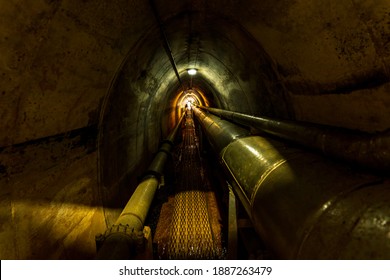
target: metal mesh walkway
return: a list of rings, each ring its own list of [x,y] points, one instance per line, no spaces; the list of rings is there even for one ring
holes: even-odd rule
[[[169,259],[217,259],[221,253],[220,241],[216,240],[210,220],[209,207],[209,201],[204,181],[203,171],[199,154],[198,143],[195,131],[194,120],[193,122],[191,111],[187,109],[187,115],[183,129],[183,140],[177,174],[176,192],[173,205],[173,211],[166,254]]]

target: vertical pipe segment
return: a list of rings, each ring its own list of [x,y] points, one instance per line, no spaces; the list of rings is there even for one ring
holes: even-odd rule
[[[287,143],[264,137],[250,135],[241,128],[195,107],[194,113],[213,148],[219,155],[221,164],[229,178],[234,189],[245,208],[257,232],[268,247],[281,259],[390,259],[390,179],[367,173],[359,173],[346,166],[327,159],[320,155],[302,150]]]
[[[229,186],[229,190],[228,195],[229,195],[228,202],[228,235],[228,259],[232,260],[237,259],[237,233],[238,229],[237,224],[237,217],[236,200],[235,195],[233,191],[231,186]]]
[[[309,123],[252,116],[236,112],[202,106],[198,107],[211,113],[234,122],[247,126],[251,126],[271,135],[296,143],[308,148],[320,151],[325,155],[340,159],[356,165],[385,173],[390,173],[390,132],[371,134],[323,125]]]
[[[131,259],[142,253],[145,247],[144,232],[144,223],[159,183],[159,178],[163,172],[165,164],[170,154],[171,149],[174,144],[174,140],[185,114],[183,114],[178,123],[170,134],[163,142],[148,169],[143,179],[137,187],[115,223],[103,234],[96,237],[96,241],[98,252],[97,259]]]

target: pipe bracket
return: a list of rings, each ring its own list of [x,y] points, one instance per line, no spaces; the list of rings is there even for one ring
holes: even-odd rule
[[[136,252],[139,253],[143,252],[145,248],[146,242],[146,241],[144,237],[144,230],[136,230],[128,225],[119,224],[115,224],[106,230],[104,234],[100,234],[95,237],[96,245],[97,250],[99,251],[104,242],[110,237],[116,235],[120,235],[125,236],[128,241],[134,246]]]

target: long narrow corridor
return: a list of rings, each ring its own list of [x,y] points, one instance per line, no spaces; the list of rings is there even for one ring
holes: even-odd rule
[[[163,219],[170,219],[171,223],[166,230],[168,231],[168,239],[165,244],[157,241],[159,243],[159,251],[163,252],[159,258],[178,259],[222,259],[223,250],[222,246],[221,233],[220,216],[214,192],[212,190],[203,165],[202,164],[199,149],[198,138],[195,131],[195,127],[191,108],[186,108],[186,117],[182,129],[183,141],[179,148],[179,159],[176,165],[176,173],[175,192],[173,200],[173,204],[172,217],[159,217]]]
[[[186,258],[228,258],[230,241],[253,253],[232,255],[244,259],[268,255],[255,253],[263,245],[278,259],[308,258],[390,258],[390,219],[388,193],[390,166],[390,0],[338,1],[285,0],[211,1],[187,0],[68,0],[13,1],[0,0],[0,207],[0,259],[96,259],[101,244],[111,232],[122,231],[117,240],[153,250],[155,258],[167,259]],[[183,142],[172,136],[188,102],[193,105],[196,134],[189,118],[178,133]],[[138,212],[120,217],[134,193],[142,197],[146,188],[147,194],[140,204],[132,202],[127,209]],[[131,258],[140,249],[131,247]],[[153,215],[162,218],[149,222]]]

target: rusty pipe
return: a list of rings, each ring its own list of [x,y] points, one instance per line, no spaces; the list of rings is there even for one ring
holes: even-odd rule
[[[281,259],[390,259],[390,180],[376,175],[360,173],[349,168],[345,165],[336,163],[320,155],[291,146],[287,143],[264,137],[243,134],[242,128],[231,124],[216,116],[194,108],[195,115],[212,146],[218,153],[223,167],[254,225],[256,231],[268,247]]]
[[[184,113],[179,121],[167,138],[163,142],[153,161],[150,165],[146,174],[132,195],[116,221],[105,233],[97,237],[97,242],[98,252],[97,259],[129,259],[134,257],[143,243],[143,230],[145,220],[159,183],[159,177],[162,173],[170,152],[174,144],[174,140],[184,116]]]
[[[269,134],[304,146],[313,149],[320,151],[325,155],[340,159],[350,163],[382,172],[390,172],[390,132],[372,134],[360,132],[339,128],[311,123],[283,120],[279,120],[270,118],[258,117],[230,111],[202,106],[198,107],[211,113],[246,126],[251,126]]]

